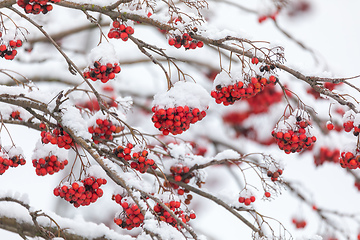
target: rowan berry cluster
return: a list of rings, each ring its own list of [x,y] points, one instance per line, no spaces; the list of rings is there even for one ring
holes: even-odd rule
[[[181,195],[187,194],[185,195],[190,195],[189,193],[190,191],[181,187],[178,185],[174,183],[167,181],[164,182],[164,187],[167,188],[171,188],[175,190],[177,190],[177,194],[183,196]],[[189,200],[189,202],[192,198],[192,195]]]
[[[353,131],[351,132],[355,135],[353,136],[358,136],[360,132],[360,124],[356,126],[355,124],[354,126],[354,122],[353,120],[349,120],[343,123],[344,130],[345,132],[349,132]]]
[[[250,107],[250,113],[253,114],[257,114],[261,113],[268,112],[270,106],[281,101],[283,96],[283,92],[281,91],[277,91],[275,87],[275,85],[269,84],[263,90],[253,97],[249,98],[245,98],[248,103]]]
[[[129,36],[130,34],[131,36],[134,32],[134,29],[130,26],[126,26],[126,25],[119,22],[120,21],[115,20],[112,24],[112,27],[109,32],[108,35],[109,38],[122,39],[123,41],[127,41]]]
[[[56,145],[60,148],[70,149],[74,144],[74,142],[73,140],[68,133],[65,132],[61,126],[59,127],[54,128],[52,132],[42,131],[41,134],[41,139],[42,143],[46,144],[50,143]],[[45,128],[45,124],[43,122],[41,125],[40,123],[40,128],[44,129]]]
[[[164,203],[174,214],[180,218],[183,223],[186,223],[190,221],[190,219],[195,219],[196,217],[195,213],[186,214],[183,210],[180,209],[181,203],[178,201],[171,201],[168,203]],[[181,229],[181,225],[178,225],[178,224],[175,218],[171,216],[171,214],[167,211],[158,203],[154,206],[154,211],[157,215],[158,216],[160,221],[163,221],[171,225],[176,228],[180,227]]]
[[[338,84],[327,82],[325,82],[323,86],[325,88],[331,91],[335,89],[335,87],[342,84],[343,83],[336,83]],[[320,93],[316,91],[313,88],[309,87],[311,88],[307,89],[307,93],[308,93],[314,96],[315,100],[316,99],[322,98],[321,97]]]
[[[189,174],[188,174],[190,169],[189,167],[181,163],[177,163],[177,164],[170,167],[170,171],[172,175],[173,176],[175,181],[179,182],[181,181],[185,183],[189,183],[190,179],[195,175],[193,173]]]
[[[88,131],[92,134],[92,138],[95,144],[97,144],[103,141],[108,140],[110,141],[113,140],[113,133],[118,133],[124,129],[123,127],[114,125],[111,120],[103,119],[97,119],[96,122],[96,126],[92,126],[88,127]]]
[[[89,67],[85,70],[83,74],[85,78],[90,79],[94,81],[100,80],[103,83],[105,83],[112,79],[114,79],[116,75],[115,74],[119,73],[121,70],[120,66],[116,63],[107,63],[103,65],[99,61],[95,61],[93,65],[94,66],[93,68]]]
[[[206,111],[201,111],[197,108],[190,108],[187,106],[179,106],[171,108],[159,108],[158,106],[154,106],[151,111],[155,114],[151,117],[155,127],[159,129],[164,135],[168,135],[170,132],[174,135],[180,134],[189,129],[190,125],[195,123],[203,119],[206,115]]]
[[[53,9],[53,6],[49,3],[57,3],[61,1],[59,0],[17,0],[17,4],[22,8],[24,8],[26,14],[27,13],[37,14],[41,13],[45,14]]]
[[[278,169],[277,171],[273,171],[269,170],[267,172],[267,176],[270,177],[273,182],[277,181],[280,175],[282,175],[283,171],[282,169]]]
[[[268,79],[259,75],[256,77],[251,77],[246,86],[244,82],[239,81],[231,85],[224,86],[220,84],[216,85],[215,90],[211,91],[211,96],[215,99],[216,103],[220,104],[222,103],[226,106],[234,104],[235,101],[239,100],[253,97],[264,89],[267,85],[276,83],[277,79],[273,74]]]
[[[80,103],[76,104],[77,106],[81,108],[85,108],[93,112],[99,111],[100,109],[99,103],[97,99],[96,98],[89,100],[84,103]],[[112,99],[107,101],[106,100],[106,104],[110,107],[117,107],[118,105],[114,99]]]
[[[297,116],[294,124],[292,124],[293,115],[291,115],[280,128],[278,124],[277,126],[272,132],[272,136],[275,138],[276,142],[281,150],[283,150],[288,154],[302,151],[302,150],[310,147],[316,141],[316,137],[310,135],[309,130],[310,123],[308,119],[304,119],[300,116]]]
[[[10,40],[8,44],[2,43],[4,44],[0,44],[0,57],[4,58],[7,60],[13,60],[17,53],[17,49],[16,51],[15,49],[22,46],[22,40],[18,39],[19,40]],[[0,31],[0,40],[2,40],[2,34]]]
[[[64,167],[68,164],[68,160],[62,160],[64,161],[59,160],[58,156],[54,155],[50,155],[42,158],[32,160],[33,165],[36,169],[36,174],[39,176],[46,176],[44,175],[49,174],[51,175],[64,169]]]
[[[84,179],[79,182],[74,182],[70,185],[66,184],[56,187],[53,192],[55,196],[59,196],[74,205],[74,207],[87,206],[91,203],[97,202],[97,199],[103,195],[103,190],[99,187],[107,183],[106,179],[98,178],[91,176]]]
[[[252,203],[255,202],[256,199],[255,196],[251,195],[249,196],[248,197],[246,193],[246,195],[240,194],[240,196],[238,200],[241,203],[246,204],[244,205],[248,206]]]
[[[320,166],[321,165],[325,162],[329,162],[338,163],[339,161],[340,154],[340,150],[338,149],[329,149],[328,147],[324,146],[325,147],[321,147],[319,151],[319,154],[315,155],[314,156],[314,162],[316,166]]]
[[[119,194],[115,194],[117,195],[113,195],[112,199],[122,206],[123,210],[123,211],[119,216],[114,218],[114,220],[115,224],[116,224],[122,228],[129,230],[130,230],[136,227],[140,227],[143,223],[144,219],[144,215],[141,212],[139,207],[134,203],[129,203],[125,201],[121,201],[123,200],[123,197]]]
[[[295,226],[297,229],[305,228],[307,224],[308,223],[304,220],[302,219],[298,219],[294,218],[293,217],[292,222]]]
[[[0,175],[2,175],[5,171],[9,169],[9,167],[16,167],[20,165],[25,165],[26,162],[24,158],[20,155],[16,155],[11,157],[4,155],[2,156],[0,156]]]
[[[202,41],[198,41],[192,38],[188,33],[184,33],[182,36],[178,35],[173,38],[169,38],[168,42],[170,46],[173,46],[177,48],[181,48],[182,45],[186,50],[191,49],[196,49],[198,46],[199,48],[203,47],[204,43]]]
[[[342,168],[344,168],[355,169],[359,167],[360,169],[360,156],[359,152],[360,152],[358,149],[355,151],[355,155],[353,152],[346,151],[348,152],[341,152],[340,157],[340,164]]]
[[[127,147],[119,146],[115,149],[114,148],[114,153],[117,157],[121,159],[121,160],[130,161],[130,167],[140,172],[141,173],[145,173],[149,168],[150,167],[154,169],[158,168],[157,167],[154,160],[149,158],[148,157],[148,151],[144,150],[140,152],[133,152],[132,154],[133,144],[129,143],[125,146]]]
[[[13,111],[10,115],[11,118],[16,120],[20,120],[21,122],[22,119],[20,115],[20,112],[18,111]]]

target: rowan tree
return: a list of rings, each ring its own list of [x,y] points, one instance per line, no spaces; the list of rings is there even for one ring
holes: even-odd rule
[[[0,184],[4,191],[0,192],[0,235],[29,239],[139,239],[280,239],[360,239],[357,193],[360,188],[360,148],[359,141],[360,125],[357,76],[327,67],[327,61],[318,51],[301,39],[301,35],[282,25],[292,26],[317,14],[322,1],[293,0],[244,1],[182,0],[177,1],[139,0],[76,1],[54,0],[2,0],[0,4],[0,133]],[[329,3],[330,10],[348,3]],[[348,65],[356,47],[343,62]],[[329,51],[342,51],[340,44]],[[328,21],[334,16],[328,13]]]

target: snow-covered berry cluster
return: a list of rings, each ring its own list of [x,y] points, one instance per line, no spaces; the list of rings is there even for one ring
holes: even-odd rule
[[[208,94],[205,89],[198,84],[191,82],[186,82],[180,81],[175,83],[173,87],[168,91],[156,94],[154,97],[152,112],[154,113],[152,119],[154,126],[160,130],[165,135],[172,133],[173,135],[180,134],[189,129],[190,125],[202,120],[206,115],[210,99]]]
[[[122,201],[125,199],[119,194],[115,194],[117,195],[113,195],[112,199],[122,206],[123,210],[119,215],[119,216],[115,217],[114,220],[115,224],[116,224],[122,228],[129,230],[130,230],[136,227],[140,227],[143,223],[144,219],[144,215],[141,212],[140,208],[134,203],[129,203],[125,200],[126,201]]]
[[[133,27],[129,26],[126,26],[126,25],[119,22],[120,21],[115,20],[112,24],[112,27],[109,32],[108,35],[109,38],[120,39],[124,40],[122,41],[127,41],[129,36],[130,34],[131,36],[134,32],[134,31]]]
[[[294,217],[292,220],[292,222],[295,226],[297,229],[305,228],[307,224],[307,222],[303,219],[299,219]]]
[[[321,165],[325,162],[330,162],[337,163],[339,162],[340,154],[340,150],[338,149],[329,149],[328,147],[324,146],[322,147],[321,147],[318,154],[316,155],[314,155],[314,162],[316,166],[320,166]]]
[[[114,79],[116,75],[115,74],[119,73],[121,70],[120,66],[116,63],[110,63],[102,64],[98,61],[95,61],[92,67],[87,68],[83,73],[85,78],[90,79],[94,81],[100,80],[101,82],[105,83],[112,79]]]
[[[96,118],[96,126],[92,126],[88,127],[88,131],[92,134],[92,138],[95,144],[97,144],[105,140],[109,140],[109,141],[113,140],[113,133],[118,133],[124,129],[123,127],[114,125],[111,120],[98,118],[97,120]]]
[[[68,164],[68,160],[60,160],[57,155],[49,154],[50,155],[42,158],[32,160],[33,165],[36,169],[36,174],[39,176],[46,176],[44,175],[49,174],[51,175],[64,169],[64,167]]]
[[[252,191],[246,190],[245,190],[241,192],[240,193],[238,200],[239,202],[244,204],[244,205],[248,206],[252,203],[255,202],[256,198],[255,197],[251,192]]]
[[[74,144],[73,140],[68,133],[65,132],[61,126],[54,128],[52,132],[42,131],[41,134],[41,139],[42,143],[46,144],[50,143],[56,145],[60,148],[70,149]],[[40,127],[43,128],[44,124],[42,123]]]
[[[272,136],[275,138],[276,142],[281,150],[283,150],[288,154],[302,151],[302,150],[310,147],[316,141],[316,137],[311,135],[310,130],[310,121],[305,117],[301,117],[307,114],[302,114],[300,110],[298,109],[286,119],[284,121],[280,121],[272,132]]]
[[[196,217],[195,213],[192,212],[188,214],[184,212],[184,211],[180,209],[181,204],[180,201],[172,201],[164,203],[173,213],[181,219],[183,223],[186,223],[190,221],[190,219],[195,219]],[[171,216],[171,214],[167,211],[158,203],[154,206],[154,211],[157,215],[160,221],[163,221],[171,225],[176,228],[181,228],[182,226],[178,224],[175,218]]]
[[[266,78],[259,75],[255,77],[250,77],[249,79],[245,79],[239,80],[241,79],[232,78],[229,74],[222,70],[217,76],[214,81],[215,89],[211,91],[211,96],[215,99],[216,103],[220,104],[222,103],[226,106],[234,104],[237,100],[249,98],[253,97],[260,92],[264,90],[265,86],[276,83],[277,79],[274,75],[269,76],[269,78]]]
[[[4,58],[7,60],[13,60],[17,53],[17,49],[16,51],[15,49],[22,46],[22,40],[19,39],[15,40],[11,40],[6,43],[2,37],[2,32],[0,32],[0,43],[3,42],[0,45],[0,57]]]
[[[197,108],[189,108],[189,106],[179,106],[171,108],[164,109],[157,106],[152,107],[152,112],[155,114],[151,117],[155,127],[159,129],[165,135],[172,133],[173,135],[180,134],[189,129],[190,125],[195,123],[203,119],[206,115],[205,110],[201,111]]]
[[[145,173],[149,168],[150,167],[154,169],[158,168],[157,167],[154,160],[149,158],[148,157],[148,152],[147,150],[143,150],[139,152],[133,152],[132,154],[133,148],[133,144],[129,143],[125,146],[127,147],[119,146],[115,149],[114,150],[114,154],[119,158],[122,160],[129,161],[130,163],[130,167],[140,172],[141,173]]]
[[[191,37],[188,33],[184,33],[182,36],[178,35],[177,35],[173,38],[169,38],[168,42],[170,46],[173,46],[177,48],[181,48],[182,45],[186,50],[191,49],[196,49],[198,46],[199,48],[203,47],[204,43],[201,41],[196,40]]]
[[[96,202],[99,197],[103,196],[103,191],[100,187],[107,183],[106,179],[98,178],[92,177],[94,176],[90,176],[78,182],[74,182],[71,184],[64,184],[55,188],[53,192],[55,196],[59,196],[72,204],[76,207],[83,206],[87,206],[91,203]]]
[[[26,11],[24,12],[26,13],[37,14],[41,13],[45,14],[53,9],[53,6],[49,3],[57,3],[61,1],[62,0],[17,0],[17,4]]]
[[[190,169],[190,168],[182,163],[178,163],[170,167],[170,171],[173,176],[175,181],[179,182],[181,181],[185,183],[189,183],[190,179],[194,176],[193,172],[192,174],[188,174]]]
[[[283,170],[281,169],[279,169],[275,171],[268,170],[267,172],[267,176],[271,178],[271,181],[275,182],[275,180],[276,182],[281,174],[282,176]]]
[[[9,167],[17,167],[20,165],[25,165],[26,161],[25,160],[22,156],[23,155],[18,155],[10,156],[6,154],[5,154],[1,156],[0,157],[0,175],[2,175],[5,171],[9,169]]]
[[[354,150],[356,151],[345,151],[341,152],[340,157],[340,163],[341,167],[346,168],[353,169],[360,168],[360,150],[358,149]]]

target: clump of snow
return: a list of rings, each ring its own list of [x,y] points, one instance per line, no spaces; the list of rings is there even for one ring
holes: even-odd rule
[[[162,108],[171,108],[179,106],[187,106],[190,108],[199,108],[200,111],[206,110],[208,108],[211,98],[207,91],[199,84],[193,82],[178,81],[174,85],[170,90],[156,94],[154,97],[153,104],[154,106],[158,106]]]
[[[252,191],[249,189],[244,189],[240,192],[239,196],[241,197],[250,198],[251,196],[255,196],[256,197],[253,192],[254,191]]]
[[[93,65],[95,61],[99,61],[102,65],[106,65],[108,63],[117,63],[119,62],[119,58],[117,57],[115,49],[113,45],[109,42],[104,42],[92,49],[88,57],[88,66],[94,67],[93,66]]]
[[[14,157],[15,156],[24,156],[24,154],[22,148],[18,146],[17,147],[15,146],[3,146],[4,151],[7,153],[10,158]]]
[[[227,86],[235,84],[237,81],[229,73],[225,71],[220,71],[222,72],[218,73],[214,80],[213,85],[213,89],[215,89],[217,85],[223,86]]]
[[[81,111],[77,108],[72,106],[66,106],[68,107],[62,109],[62,125],[67,127],[69,128],[76,133],[76,135],[85,139],[90,139],[91,135],[88,131],[86,124],[84,124],[84,119],[80,112]]]
[[[47,144],[43,144],[39,141],[38,141],[33,152],[32,159],[38,159],[43,158],[47,156],[53,155],[57,156],[59,161],[63,161],[66,159],[68,159],[68,151],[63,148],[59,148],[57,145]]]
[[[168,224],[164,222],[159,222],[158,220],[152,219],[146,219],[145,221],[144,219],[144,224],[143,226],[144,228],[149,230],[154,233],[159,235],[162,236],[163,239],[172,240],[180,240],[185,239],[184,235],[179,231],[175,228]]]
[[[104,170],[98,165],[93,165],[91,166],[86,170],[88,175],[91,176],[95,177],[96,178],[105,178],[106,176],[106,174]]]
[[[214,158],[215,159],[221,161],[219,160],[232,159],[239,159],[241,157],[239,153],[231,149],[227,149],[217,154]]]

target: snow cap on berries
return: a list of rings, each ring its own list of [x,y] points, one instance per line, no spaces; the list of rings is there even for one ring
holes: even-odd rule
[[[207,110],[210,100],[210,96],[207,92],[201,85],[191,82],[178,81],[174,85],[169,91],[159,93],[154,96],[153,105],[162,108],[170,108],[180,106],[187,106],[191,108],[199,108],[200,111]]]
[[[106,65],[108,63],[117,63],[119,62],[119,58],[117,57],[115,49],[113,45],[114,44],[112,44],[108,42],[104,42],[92,49],[89,55],[88,60],[89,58],[88,66],[92,66],[93,65],[95,61],[99,61],[102,65]]]

